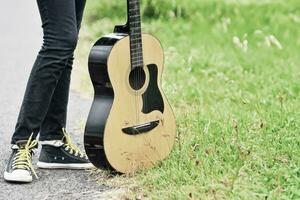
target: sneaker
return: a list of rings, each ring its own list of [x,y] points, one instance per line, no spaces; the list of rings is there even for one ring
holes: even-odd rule
[[[72,143],[70,135],[65,131],[67,130],[63,129],[64,137],[62,141],[58,140],[54,141],[48,141],[40,142],[42,145],[42,147],[38,163],[37,164],[38,168],[49,169],[88,169],[93,168],[93,166],[89,161],[86,155],[82,152],[80,150],[77,146]]]
[[[20,182],[27,183],[32,182],[33,179],[32,174],[37,178],[38,178],[34,169],[32,165],[32,155],[37,147],[38,142],[35,140],[32,141],[32,136],[31,136],[28,141],[20,141],[16,144],[12,146],[12,153],[6,167],[4,174],[4,178],[6,181],[13,182]]]

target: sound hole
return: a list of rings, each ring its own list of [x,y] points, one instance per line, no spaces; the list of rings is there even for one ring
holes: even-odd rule
[[[146,75],[142,67],[137,67],[131,71],[129,76],[129,80],[130,86],[133,87],[131,88],[135,90],[139,90],[144,86],[146,79]]]

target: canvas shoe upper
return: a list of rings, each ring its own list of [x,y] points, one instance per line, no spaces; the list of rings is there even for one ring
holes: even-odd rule
[[[53,141],[46,141],[40,142],[42,145],[42,149],[40,154],[39,161],[37,164],[39,168],[52,169],[88,169],[93,167],[93,166],[89,161],[86,155],[74,144],[73,143],[69,134],[63,128],[64,137],[62,141],[57,140]]]
[[[38,148],[37,147],[37,140],[32,140],[32,136],[31,136],[28,141],[18,141],[16,144],[12,145],[12,153],[8,161],[4,174],[4,178],[6,181],[17,182],[31,182],[32,180],[32,174],[37,178],[38,178],[34,169],[32,165],[32,156],[34,153],[34,149]]]

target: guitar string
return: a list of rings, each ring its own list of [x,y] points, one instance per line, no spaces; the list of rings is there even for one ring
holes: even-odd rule
[[[134,46],[134,60],[136,60],[136,65],[134,70],[136,71],[136,74],[135,74],[137,78],[136,86],[135,90],[136,88],[137,100],[137,104],[136,106],[137,110],[138,110],[139,110],[139,105],[138,92],[137,87],[138,89],[139,83],[139,70],[138,66],[139,64],[139,60],[137,56],[136,58],[136,56],[138,52],[136,41],[135,34],[136,34],[135,32],[136,28],[135,30],[135,25],[134,20],[135,20],[132,16],[132,21],[131,21],[133,29],[133,38],[132,38]],[[139,123],[139,112],[140,111],[137,111],[138,116],[138,122],[136,123]],[[138,2],[134,2],[132,3],[136,3]],[[135,4],[134,7],[136,6]],[[132,15],[133,17],[133,12]]]
[[[135,90],[135,101],[136,117],[136,122],[138,125],[139,121],[139,113],[138,104],[139,106],[138,92],[139,91]],[[138,84],[138,74],[135,74],[134,70],[135,71],[139,69],[136,69],[136,65],[134,64],[133,64],[133,68],[134,78],[135,79],[134,82],[135,88]],[[133,34],[135,31],[134,26],[132,22],[134,20],[131,20],[131,25],[133,29],[132,30],[131,41],[133,46],[135,46],[134,38],[134,34]],[[136,63],[135,59],[134,55],[136,54],[136,48],[132,47],[132,49],[133,53],[132,57],[133,57],[135,62],[134,63]],[[133,16],[131,12],[131,19],[132,17],[133,19],[132,15]],[[137,63],[139,62],[137,59]],[[132,10],[131,11],[132,13]]]
[[[133,62],[132,64],[134,69],[133,70],[137,71],[137,75],[134,77],[135,81],[134,80],[135,84],[139,89],[139,86],[145,86],[140,84],[142,83],[146,84],[146,77],[147,75],[144,70],[143,55],[143,45],[141,27],[140,4],[139,0],[134,0],[128,5],[131,5],[130,11],[131,23],[131,27],[133,27],[132,34],[131,42],[133,51],[132,54]],[[141,102],[147,111],[148,109],[148,95],[145,96],[145,98],[140,97],[140,95],[138,91],[135,92],[136,100],[137,104],[136,102],[137,121],[139,122],[140,118],[140,113],[142,108],[140,104]],[[131,4],[135,4],[136,5],[132,8]]]
[[[130,50],[131,56],[130,54],[131,60],[131,72],[129,73],[133,73],[134,77],[133,78],[133,86],[135,86],[136,82],[136,77],[134,73],[134,64],[133,59],[134,61],[133,54],[134,56],[133,52],[134,52],[133,46],[133,42],[132,38],[133,36],[132,31],[133,33],[132,26],[132,15],[130,5],[131,7],[130,0],[129,3],[129,16],[130,32],[131,32],[130,36],[129,40],[130,38]],[[135,113],[135,120],[137,123],[137,112],[136,103],[137,105],[136,91],[134,91],[134,97],[135,101],[134,103],[135,107],[134,105]]]
[[[136,23],[138,31],[138,36],[137,34],[138,40],[137,38],[138,44],[138,51],[137,55],[140,60],[140,68],[139,73],[140,71],[140,79],[139,81],[141,85],[143,82],[143,76],[142,78],[143,72],[143,56],[142,41],[141,24],[140,8],[140,4],[139,0],[137,0],[137,6],[138,18]],[[142,105],[139,105],[139,109],[142,109],[143,102],[142,93],[141,95],[141,101]],[[143,86],[142,84],[141,86]]]
[[[136,70],[137,74],[137,79],[136,86],[137,90],[139,88],[140,80],[140,71],[139,64],[140,66],[139,51],[139,41],[137,41],[139,36],[139,32],[137,31],[136,24],[136,18],[134,17],[131,18],[135,18],[131,21],[133,28],[133,38],[132,38],[134,46],[134,60],[137,60],[136,65],[134,70]],[[136,104],[137,112],[137,122],[139,125],[140,118],[139,113],[140,115],[140,110],[139,112],[140,106],[140,100],[138,92],[140,91],[136,90],[137,106]],[[134,1],[135,5],[133,9],[134,10],[138,8],[138,1]],[[134,11],[131,16],[133,16],[135,15],[133,15]]]
[[[140,68],[138,69],[139,77],[139,84],[143,83],[140,81],[142,81],[141,78],[141,69],[142,71],[141,66],[142,68],[141,64],[142,65],[139,54],[141,50],[140,35],[141,34],[139,30],[138,33],[136,37],[137,37],[137,41],[138,45],[137,44],[138,48],[137,51],[137,55],[139,62],[138,62],[140,66],[139,66]],[[139,19],[137,19],[137,23],[136,24],[138,30],[139,24]],[[136,5],[138,10],[139,10],[139,2],[138,0]],[[139,110],[141,109],[141,105],[140,104],[138,106]],[[138,98],[140,99],[138,100],[142,100],[142,98]],[[139,103],[142,102],[143,101],[139,101]],[[141,16],[138,13],[139,17]],[[140,96],[142,97],[142,95]],[[140,111],[139,112],[140,115]]]

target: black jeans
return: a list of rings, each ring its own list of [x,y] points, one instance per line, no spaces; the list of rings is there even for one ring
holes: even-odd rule
[[[67,108],[69,94],[70,78],[74,58],[73,55],[77,44],[79,31],[86,0],[37,0],[38,5],[41,17],[44,36],[44,41],[41,49],[33,66],[27,85],[18,119],[12,139],[12,145],[19,140],[28,140],[31,134],[36,138],[38,133],[40,133],[40,140],[57,140],[63,138],[62,128],[66,126]]]

